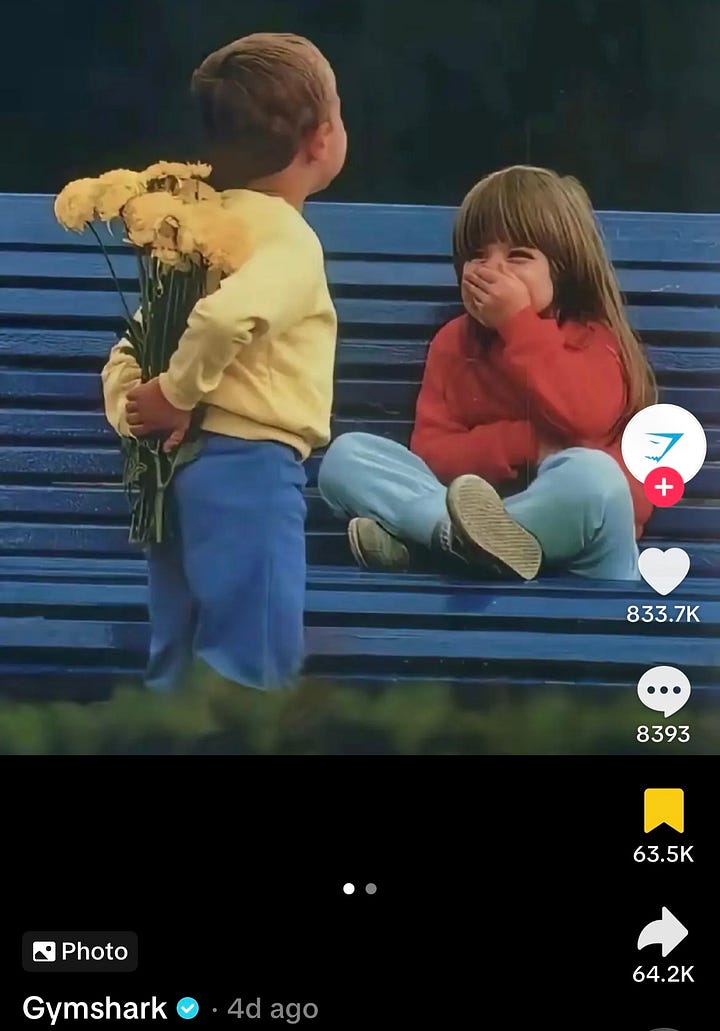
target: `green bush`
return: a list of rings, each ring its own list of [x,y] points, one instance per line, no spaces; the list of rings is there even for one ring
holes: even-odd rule
[[[347,684],[305,679],[294,692],[263,693],[239,687],[199,671],[184,691],[169,695],[156,694],[139,687],[120,686],[108,700],[88,703],[64,702],[0,702],[0,754],[434,754],[715,754],[720,740],[720,713],[717,706],[694,700],[676,721],[691,725],[691,741],[686,744],[640,744],[635,741],[637,725],[663,721],[641,706],[632,690],[548,687],[536,690],[493,686],[457,687],[442,683],[401,684],[370,689]]]

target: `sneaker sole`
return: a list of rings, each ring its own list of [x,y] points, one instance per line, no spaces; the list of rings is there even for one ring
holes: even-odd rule
[[[394,550],[394,556],[387,556],[387,561],[383,561],[382,557],[383,551],[379,548],[369,550],[363,547],[361,536],[362,527],[366,523],[371,524],[372,520],[356,517],[351,520],[348,526],[348,540],[351,552],[357,564],[365,569],[403,572],[408,570],[410,565],[409,553],[406,547],[401,542],[397,541],[388,534],[387,537],[391,539]],[[387,532],[378,526],[372,530],[382,535]]]
[[[525,580],[533,580],[539,571],[542,560],[542,551],[538,542],[531,534],[512,519],[505,509],[501,498],[490,484],[478,477],[467,475],[458,478],[451,483],[447,495],[447,507],[454,530],[470,553],[485,561],[489,558],[497,560]]]

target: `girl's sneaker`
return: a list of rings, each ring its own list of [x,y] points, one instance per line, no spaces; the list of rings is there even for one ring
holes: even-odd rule
[[[454,535],[462,555],[471,564],[506,572],[510,570],[525,580],[533,580],[537,575],[542,562],[542,549],[535,537],[514,520],[506,510],[501,497],[487,481],[475,475],[464,475],[457,478],[450,484],[447,494],[447,507]]]
[[[348,526],[348,541],[354,558],[358,565],[367,569],[403,572],[410,568],[410,557],[409,550],[403,542],[390,534],[371,518],[357,517],[351,520]]]

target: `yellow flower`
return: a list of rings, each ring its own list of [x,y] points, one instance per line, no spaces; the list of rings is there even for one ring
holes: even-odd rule
[[[190,259],[186,256],[181,254],[173,247],[156,246],[152,248],[151,252],[152,256],[158,259],[164,267],[179,271],[188,271],[191,266]]]
[[[152,254],[167,266],[185,270],[202,261],[208,267],[228,274],[237,270],[247,258],[249,251],[247,230],[242,219],[222,206],[221,197],[203,183],[187,185],[201,187],[198,200],[194,189],[176,194],[164,189],[145,193],[128,201],[122,213],[130,243],[140,247],[150,246]]]
[[[222,200],[222,195],[216,191],[206,183],[195,179],[189,179],[183,181],[181,186],[172,192],[177,196],[188,203],[205,202],[212,202],[220,204]]]
[[[66,229],[81,233],[95,216],[95,205],[101,188],[97,179],[93,178],[83,178],[69,182],[57,196],[54,205],[54,211],[56,219]]]
[[[145,182],[140,173],[126,169],[117,169],[102,174],[98,180],[100,187],[100,195],[96,202],[96,209],[98,217],[107,222],[119,216],[124,206],[129,200],[142,194],[146,190]]]
[[[168,177],[173,177],[180,180],[195,179],[206,179],[210,174],[212,166],[202,163],[187,163],[159,161],[146,168],[141,174],[145,182]]]
[[[140,247],[152,244],[157,236],[160,226],[171,217],[177,225],[181,221],[186,205],[167,191],[162,190],[156,192],[143,194],[128,201],[123,210],[123,217],[130,242]]]
[[[116,169],[103,173],[97,179],[89,178],[79,179],[67,184],[57,197],[54,207],[56,218],[67,229],[82,232],[94,217],[108,222],[124,213],[126,205],[146,193],[150,184],[158,184],[166,180],[161,190],[156,191],[153,195],[175,196],[190,203],[202,202],[221,202],[221,196],[206,183],[199,181],[209,177],[211,165],[200,163],[161,162],[149,166],[143,173],[127,169]],[[148,228],[138,225],[136,230],[140,237],[147,237]],[[141,241],[133,239],[139,246]],[[144,241],[150,243],[151,237]]]
[[[152,256],[160,261],[166,270],[170,268],[180,271],[188,271],[194,259],[199,264],[200,255],[186,254],[177,244],[184,213],[190,207],[169,193],[163,190],[153,193],[145,194],[128,202],[123,214],[130,242],[141,247],[149,247]]]
[[[179,252],[189,257],[194,255],[201,259],[202,257],[199,247],[194,234],[194,230],[192,224],[192,210],[188,209],[184,214],[180,222],[179,221],[176,237],[176,246]]]
[[[197,249],[210,267],[229,274],[237,270],[247,258],[249,253],[248,234],[245,224],[241,218],[218,205],[211,204],[189,205],[181,220],[181,226],[178,236],[178,246],[185,254]]]

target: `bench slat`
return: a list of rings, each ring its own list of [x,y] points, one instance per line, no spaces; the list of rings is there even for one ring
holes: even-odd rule
[[[31,647],[41,660],[43,652],[57,650],[119,652],[144,656],[147,652],[149,644],[149,626],[144,620],[108,622],[84,620],[80,621],[34,617],[16,618],[0,617],[0,655],[4,649],[12,652]]]
[[[19,319],[26,318],[111,320],[116,323],[123,318],[122,302],[115,291],[90,290],[82,291],[5,287],[0,290],[0,316]],[[361,298],[337,298],[336,305],[339,321],[345,325],[369,325],[437,328],[462,313],[461,305],[456,301]],[[711,307],[658,306],[629,305],[627,311],[632,325],[640,333],[720,333],[720,309]],[[128,291],[125,296],[129,310],[134,311],[138,303],[138,294]]]
[[[326,253],[339,254],[445,257],[449,254],[455,208],[380,204],[342,204],[330,202],[310,202],[305,209],[306,217],[323,241]],[[598,212],[612,261],[666,263],[720,263],[720,215],[640,212]],[[67,232],[58,225],[52,213],[53,197],[46,195],[0,194],[0,245],[47,245],[71,248],[93,248],[97,245],[91,233],[77,234]],[[111,237],[101,225],[99,230],[106,245],[117,246],[122,234]]]
[[[137,546],[129,544],[127,537],[127,528],[123,525],[64,524],[33,522],[0,522],[0,553],[21,552],[27,554],[83,554],[127,556],[138,550]],[[643,543],[664,548],[675,546],[684,548],[690,557],[693,576],[720,576],[720,541],[665,540],[656,538]],[[318,531],[310,530],[307,534],[307,547],[308,561],[315,564],[351,563],[351,558],[343,529],[338,522],[338,530]]]
[[[638,668],[641,640],[634,634],[616,635],[550,634],[534,631],[500,633],[496,631],[397,628],[343,627],[308,627],[307,640],[310,660],[338,657],[371,657],[396,661],[403,658],[451,661],[469,660],[481,663],[514,663],[526,656],[548,673],[575,665],[598,666],[607,670],[611,680]],[[43,653],[68,648],[75,652],[121,652],[127,655],[145,656],[149,640],[149,626],[142,622],[108,622],[34,618],[9,619],[0,617],[0,651],[33,648],[41,662]],[[711,639],[673,638],[673,662],[690,673],[692,680],[705,678],[717,684],[716,654]]]
[[[6,440],[29,441],[67,442],[68,447],[80,442],[114,443],[119,439],[101,411],[51,411],[39,409],[0,409],[0,439]]]
[[[34,329],[23,327],[0,326],[0,358],[27,358],[41,360],[55,358],[68,360],[94,358],[100,363],[106,359],[111,348],[118,340],[117,334],[110,330],[92,330]]]
[[[119,451],[112,447],[104,448],[76,447],[69,449],[58,447],[0,447],[0,477],[21,476],[33,476],[56,480],[74,480],[85,483],[101,480],[107,482],[117,481],[121,474],[121,459]],[[687,485],[686,494],[688,498],[720,498],[720,466],[709,461]],[[315,486],[320,456],[315,453],[306,464],[309,486]]]
[[[98,375],[93,372],[31,370],[0,367],[0,395],[11,402],[18,401],[40,404],[60,403],[64,406],[83,404],[101,406],[102,388]],[[334,409],[341,412],[347,418],[352,414],[378,418],[412,418],[419,387],[418,381],[397,380],[377,381],[370,379],[341,379],[335,383]],[[661,400],[687,408],[700,419],[718,416],[717,389],[710,386],[666,386],[661,389]]]
[[[61,478],[66,480],[73,477],[79,481],[103,479],[108,481],[119,480],[121,473],[121,455],[114,445],[106,449],[81,447],[66,448],[58,447],[35,448],[23,447],[0,447],[0,476],[24,475],[41,476],[48,479]]]
[[[114,332],[98,330],[67,330],[0,327],[0,359],[10,359],[17,364],[24,359],[23,365],[40,365],[40,371],[47,358],[68,361],[73,359],[96,360],[98,371],[118,337]],[[341,332],[337,352],[337,367],[339,371],[354,369],[374,370],[378,377],[385,377],[400,368],[420,381],[429,341],[424,337],[413,340],[379,339],[356,339]],[[658,375],[672,379],[673,374],[702,378],[720,373],[720,340],[717,346],[649,346],[646,350],[650,361]]]
[[[457,293],[457,280],[451,261],[344,260],[329,259],[326,264],[327,277],[333,289],[364,288],[384,291],[408,289]],[[81,280],[92,283],[102,281],[106,290],[113,287],[105,257],[100,253],[79,250],[72,252],[0,251],[0,279],[13,280],[31,279],[64,280],[71,286]],[[662,295],[662,300],[670,302],[682,297],[720,298],[720,272],[712,270],[644,269],[622,267],[617,271],[621,289],[628,295]],[[125,254],[113,254],[111,259],[115,276],[124,284],[137,284],[137,264],[135,256],[129,252]]]
[[[51,442],[84,443],[117,444],[118,437],[108,423],[103,413],[98,411],[81,411],[26,409],[0,409],[0,440],[33,443]],[[332,423],[333,437],[351,431],[366,432],[406,442],[409,438],[412,424],[410,420],[394,419],[353,419],[333,418]]]
[[[27,365],[34,361],[43,362],[48,358],[69,361],[73,359],[95,360],[99,369],[119,337],[116,332],[105,330],[81,330],[0,326],[0,359],[9,358],[16,362],[20,359],[27,359]],[[415,339],[400,340],[391,338],[359,338],[344,332],[341,326],[337,350],[337,360],[340,365],[380,365],[385,366],[415,364],[421,368],[424,363],[430,336],[420,336]],[[720,366],[720,347],[691,348],[690,367],[698,366],[710,369]],[[662,348],[657,350],[660,358],[666,353],[670,353],[670,348]],[[675,351],[679,361],[686,352]]]
[[[449,643],[457,649],[453,656],[431,654],[433,640],[443,641],[444,631],[422,632],[428,639],[420,654],[413,649],[416,638],[378,629],[372,643],[362,628],[356,631],[311,626],[307,629],[305,674],[320,678],[401,683],[436,682],[466,683],[475,686],[511,683],[542,688],[548,684],[633,690],[637,682],[637,669],[650,667],[656,659],[657,640],[634,637],[635,666],[609,663],[606,656],[613,654],[615,637],[599,635],[579,661],[580,647],[570,652],[561,651],[566,642],[550,637],[557,649],[552,660],[535,659],[532,653],[535,639],[549,635],[528,632],[522,636],[529,654],[512,645],[518,634],[497,635],[492,654],[478,632],[456,631]],[[17,646],[0,647],[0,684],[23,684],[23,698],[31,698],[40,684],[44,698],[55,689],[63,698],[93,696],[119,683],[128,683],[140,677],[146,661],[148,629],[138,624],[131,633],[125,628],[102,627],[81,650],[71,643],[72,626],[52,625],[53,647],[49,647],[41,626],[25,627]],[[710,661],[684,641],[682,664],[698,697],[718,690],[720,683]],[[0,643],[5,635],[12,639],[13,626],[5,627],[0,617]],[[457,651],[459,643],[467,640],[467,648]],[[386,639],[382,650],[377,644],[379,638]],[[26,661],[17,662],[23,653]]]
[[[315,627],[312,639],[314,657],[367,656],[388,659],[404,656],[426,659],[465,660],[512,663],[527,657],[535,664],[553,667],[600,665],[608,669],[620,666],[639,668],[640,639],[634,635],[593,635],[553,634],[524,630],[522,634],[459,630],[432,630],[408,628],[332,627]],[[714,685],[718,683],[716,647],[711,640],[673,638],[673,661],[678,667],[709,678]]]
[[[391,642],[404,642],[400,653],[404,655],[486,659],[518,657],[525,650],[539,661],[605,662],[638,665],[637,657],[633,653],[640,640],[637,634],[606,634],[526,632],[520,637],[513,631],[462,629],[424,627],[420,629],[401,627],[386,628],[361,626],[312,627],[315,654],[366,654],[385,655],[398,654]],[[65,619],[30,616],[11,618],[0,616],[0,649],[31,647],[42,649],[69,648],[76,650],[101,649],[146,652],[150,628],[144,620]],[[700,636],[684,637],[672,634],[673,660],[680,667],[717,669],[713,638]],[[607,641],[611,639],[616,647],[608,648]],[[356,646],[355,652],[349,645],[351,639]]]
[[[451,628],[461,622],[464,629],[480,623],[487,626],[489,619],[500,629],[517,620],[533,620],[540,626],[562,624],[562,632],[595,633],[602,629],[609,634],[611,624],[625,633],[628,629],[626,601],[613,596],[581,600],[570,595],[554,597],[550,607],[532,593],[516,595],[491,593],[478,589],[473,592],[377,591],[356,585],[350,591],[326,590],[309,582],[305,612],[311,622],[322,621],[323,616],[340,612],[346,615],[376,618],[378,623],[384,623],[387,616],[438,620],[438,626]],[[108,611],[122,608],[147,609],[149,591],[145,583],[118,583],[14,582],[0,586],[0,606],[14,608],[19,619],[30,609],[69,618],[75,609],[93,610],[91,617],[79,613],[76,618],[105,619]],[[661,628],[662,639],[693,635],[697,638],[714,636],[720,624],[720,601],[698,601],[696,597],[691,604],[700,606],[701,624],[674,623]],[[676,606],[690,603],[677,601],[674,595],[668,602],[668,613],[672,616]],[[636,596],[629,585],[626,598],[635,600]],[[653,632],[644,627],[643,633]]]
[[[77,487],[18,485],[0,485],[0,511],[5,517],[12,516],[14,521],[37,516],[55,516],[67,521],[69,516],[87,522],[112,520],[126,526],[128,514],[128,502],[121,486]],[[647,537],[702,539],[717,538],[720,524],[720,504],[699,504],[685,498],[678,506],[656,510],[646,533]],[[307,490],[308,527],[316,531],[337,529],[342,525],[322,499],[315,487]]]
[[[517,581],[477,581],[473,579],[426,573],[385,573],[362,570],[353,565],[330,565],[324,566],[309,566],[307,582],[314,589],[349,591],[351,596],[356,591],[372,590],[379,593],[390,591],[413,594],[420,593],[447,595],[484,595],[490,603],[493,596],[534,597],[542,600],[542,604],[555,597],[571,597],[583,605],[591,605],[595,598],[613,598],[622,606],[628,603],[657,601],[657,595],[642,580],[631,584],[625,581],[599,581],[567,576],[548,576],[539,581],[528,583]],[[61,581],[70,585],[81,582],[146,584],[147,566],[143,555],[138,553],[125,558],[81,556],[69,557],[54,555],[40,557],[15,554],[0,556],[0,591],[6,583],[36,580]],[[690,576],[672,593],[673,604],[694,604],[700,601],[716,601],[718,597],[716,585],[705,579]]]
[[[67,449],[60,447],[0,447],[0,477],[19,476],[41,476],[53,479],[73,479],[83,483],[90,483],[99,479],[106,481],[118,480],[121,474],[121,455],[115,447],[102,448],[78,447]],[[709,461],[687,485],[686,497],[720,498],[720,466]],[[319,454],[314,454],[306,463],[309,485],[314,487],[320,458]]]

